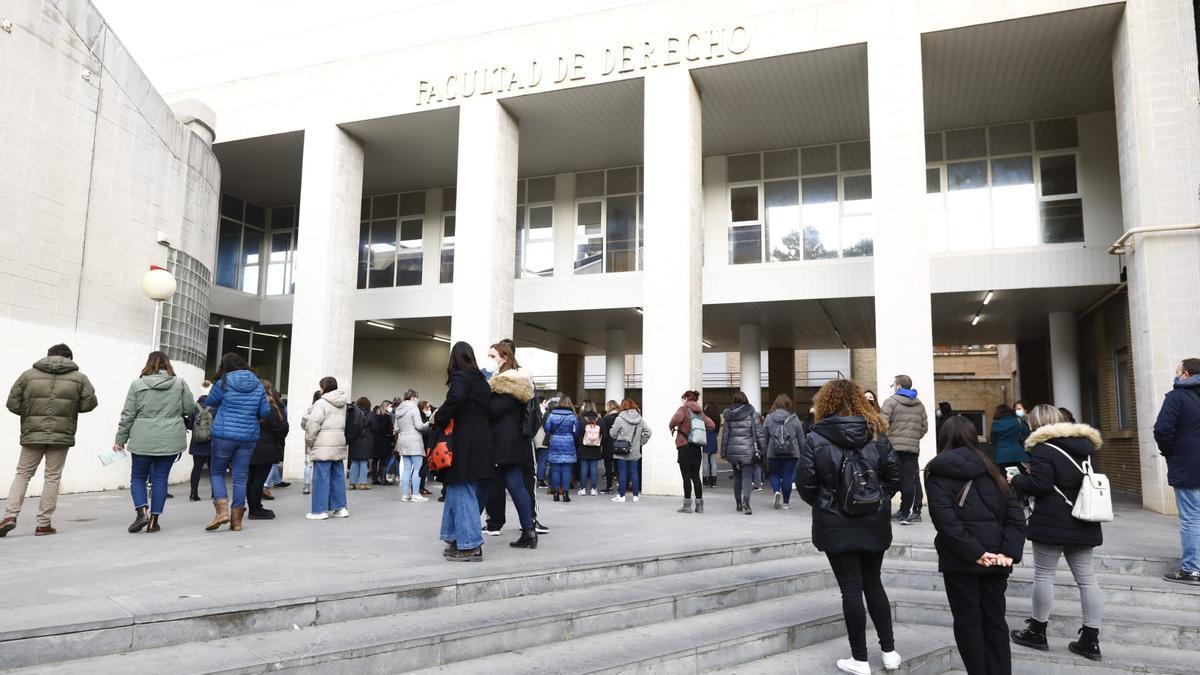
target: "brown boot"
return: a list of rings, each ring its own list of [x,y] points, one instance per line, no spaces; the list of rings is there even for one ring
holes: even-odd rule
[[[204,528],[208,531],[215,531],[222,525],[230,522],[230,514],[228,504],[228,499],[214,499],[215,514],[214,519]]]
[[[239,508],[233,508],[231,513],[230,526],[230,531],[241,531],[243,519],[247,509],[244,506]]]
[[[371,488],[369,484],[363,483],[358,485],[358,489],[361,490],[371,490]]]

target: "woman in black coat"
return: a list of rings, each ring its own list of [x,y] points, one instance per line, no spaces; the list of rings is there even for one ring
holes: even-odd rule
[[[469,344],[460,341],[453,345],[447,370],[448,391],[444,403],[434,414],[432,424],[442,430],[453,420],[454,424],[451,445],[454,457],[450,468],[440,472],[442,481],[446,484],[446,496],[441,528],[441,539],[449,545],[443,557],[451,561],[482,561],[482,538],[480,518],[487,496],[487,489],[495,471],[492,457],[491,408],[491,389],[478,367],[473,350]]]
[[[371,478],[371,485],[389,486],[394,484],[386,479],[385,472],[393,447],[394,434],[392,417],[386,406],[381,406],[373,413],[372,426],[373,450],[370,462],[369,474]]]
[[[265,481],[274,465],[283,461],[285,440],[289,430],[289,425],[279,400],[279,394],[268,381],[263,381],[270,409],[268,416],[259,420],[260,433],[252,455],[248,473],[247,494],[248,516],[250,520],[274,519],[275,515],[273,511],[263,507]]]
[[[197,412],[191,413],[185,420],[185,426],[191,433],[189,447],[189,453],[193,458],[193,465],[190,477],[190,501],[196,502],[201,500],[198,491],[200,479],[204,475],[204,470],[209,464],[211,456],[211,437],[206,441],[198,441],[195,436],[194,429],[196,417],[205,406],[207,395],[201,395],[197,400]],[[212,413],[208,412],[210,426]]]
[[[901,659],[894,646],[890,602],[881,581],[882,560],[893,539],[887,503],[900,485],[900,468],[895,452],[885,436],[887,425],[869,404],[859,386],[850,380],[831,380],[818,391],[814,400],[815,423],[797,465],[796,482],[801,498],[813,508],[812,537],[815,548],[826,553],[839,585],[852,658],[839,660],[836,666],[843,671],[868,675],[871,671],[867,660],[866,617],[863,606],[864,597],[882,649],[885,668],[893,670],[899,667]],[[844,458],[857,460],[859,456],[872,468],[882,493],[876,509],[870,513],[855,516],[844,513],[837,499],[843,483],[842,464]]]
[[[532,379],[520,368],[513,351],[508,344],[503,342],[492,345],[489,355],[495,365],[494,374],[488,382],[491,389],[490,407],[493,460],[497,467],[496,475],[503,483],[490,486],[495,508],[489,511],[503,512],[505,489],[511,497],[520,521],[521,535],[517,541],[510,543],[511,547],[536,549],[538,543],[532,499],[532,481],[527,486],[525,478],[533,475],[535,458],[533,450],[533,439],[525,435],[522,423],[527,405],[534,395]],[[495,522],[489,516],[489,525]]]
[[[926,465],[925,488],[929,514],[937,532],[934,542],[952,616],[956,643],[967,672],[972,675],[999,675],[1012,673],[1005,599],[1008,578],[1013,564],[1020,562],[1024,544],[1025,515],[1009,486],[1005,475],[977,446],[978,431],[967,418],[957,415],[943,421],[938,440],[939,454]]]
[[[346,438],[348,442],[348,454],[349,466],[348,489],[369,490],[369,462],[374,453],[375,440],[374,433],[375,422],[370,400],[365,397],[361,397],[352,405],[346,407]]]
[[[1099,432],[1088,425],[1066,423],[1058,409],[1045,403],[1032,408],[1027,417],[1032,432],[1024,442],[1030,461],[1029,472],[1011,478],[1012,487],[1035,500],[1027,528],[1027,538],[1031,541],[1034,555],[1033,616],[1026,621],[1028,628],[1012,632],[1012,640],[1018,644],[1040,650],[1047,650],[1046,630],[1053,603],[1055,572],[1059,559],[1065,556],[1080,593],[1083,618],[1080,640],[1068,644],[1070,651],[1093,660],[1101,659],[1098,637],[1103,611],[1103,594],[1094,573],[1093,549],[1103,543],[1101,523],[1080,521],[1070,514],[1083,484],[1082,462],[1091,460],[1102,442]]]

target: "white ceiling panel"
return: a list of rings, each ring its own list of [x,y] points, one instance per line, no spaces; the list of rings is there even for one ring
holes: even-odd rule
[[[223,143],[214,144],[213,149],[221,167],[221,190],[265,207],[291,205],[299,202],[303,148],[303,132],[299,131]]]
[[[456,184],[458,141],[458,106],[441,109],[390,117],[343,124],[342,128],[362,140],[365,150],[363,195],[374,195],[450,186]]]

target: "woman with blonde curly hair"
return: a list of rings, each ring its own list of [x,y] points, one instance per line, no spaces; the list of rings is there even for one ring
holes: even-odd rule
[[[837,667],[842,671],[867,675],[872,671],[867,660],[866,615],[868,611],[879,638],[885,669],[896,670],[902,661],[895,649],[889,600],[881,581],[881,564],[892,539],[888,505],[900,485],[900,470],[897,456],[886,436],[887,425],[854,382],[847,380],[831,380],[818,391],[813,401],[816,421],[801,452],[795,481],[801,498],[813,507],[812,540],[816,548],[826,554],[839,585],[852,658],[838,660]]]

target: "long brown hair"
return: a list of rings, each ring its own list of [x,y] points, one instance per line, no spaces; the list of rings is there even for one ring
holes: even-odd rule
[[[819,421],[826,418],[841,416],[856,416],[864,418],[873,434],[886,433],[888,426],[867,400],[861,387],[853,381],[844,379],[831,380],[821,387],[814,397],[813,404],[815,420]]]
[[[165,371],[171,376],[175,376],[175,372],[168,356],[163,351],[154,351],[149,354],[145,367],[141,371],[140,376],[145,376],[155,374],[161,371]]]
[[[284,416],[280,405],[279,396],[279,392],[275,389],[270,381],[262,378],[261,382],[267,395],[268,402],[273,411],[282,419]]]
[[[969,419],[961,415],[956,415],[944,421],[938,436],[938,453],[961,447],[969,448],[982,460],[988,473],[1001,495],[1007,495],[1010,489],[1009,484],[1004,474],[996,465],[987,454],[978,447],[978,431]]]
[[[491,349],[504,359],[504,366],[501,367],[500,372],[504,372],[510,370],[519,369],[519,365],[516,358],[514,351],[509,343],[502,341],[491,345]]]

